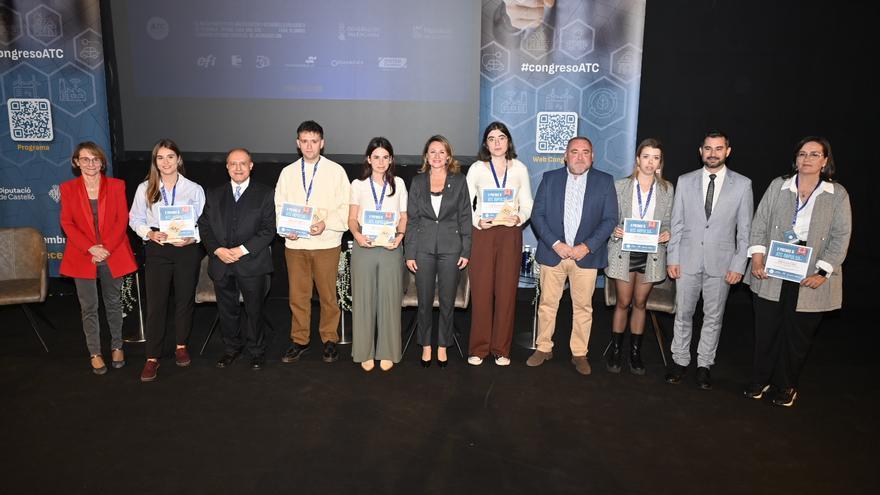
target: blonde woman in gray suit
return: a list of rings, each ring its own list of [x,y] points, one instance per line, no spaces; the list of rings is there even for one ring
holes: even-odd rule
[[[833,181],[835,166],[830,144],[826,138],[808,137],[801,140],[795,149],[794,173],[774,179],[767,189],[759,205],[752,223],[749,253],[751,258],[750,285],[754,294],[755,334],[755,355],[751,382],[743,392],[746,398],[759,399],[774,386],[777,393],[772,401],[773,405],[788,407],[793,406],[798,394],[799,376],[824,312],[839,309],[842,303],[842,264],[847,253],[852,227],[851,207],[847,191],[838,183]],[[770,278],[766,266],[766,257],[771,241],[780,241],[812,248],[807,276],[799,282]]]
[[[625,329],[629,318],[631,337],[628,363],[631,373],[644,376],[645,370],[640,353],[646,318],[646,303],[654,284],[666,279],[666,244],[670,238],[670,224],[674,192],[673,185],[662,177],[663,154],[661,141],[649,137],[638,144],[634,168],[632,175],[615,182],[618,203],[619,221],[608,243],[608,266],[605,270],[606,277],[614,279],[617,301],[613,317],[611,345],[606,357],[606,369],[613,373],[620,373],[622,366],[622,347]],[[623,223],[625,218],[660,221],[659,245],[656,253],[622,251]]]

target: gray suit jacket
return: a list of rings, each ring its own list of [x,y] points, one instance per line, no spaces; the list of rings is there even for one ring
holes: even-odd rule
[[[466,179],[463,174],[448,174],[440,208],[439,215],[435,215],[430,198],[430,178],[428,173],[420,173],[413,178],[408,192],[407,215],[407,229],[404,241],[405,260],[415,260],[417,252],[433,254],[457,254],[461,257],[470,258],[472,230],[472,208]]]
[[[671,224],[671,238],[667,248],[667,264],[680,266],[683,274],[697,274],[704,270],[710,276],[725,276],[727,272],[744,274],[748,259],[749,236],[753,211],[753,193],[750,179],[728,168],[720,191],[715,191],[718,196],[709,221],[705,217],[704,205],[705,199],[702,189],[702,168],[679,177],[675,192]]]
[[[606,275],[611,278],[629,281],[629,253],[621,250],[622,240],[612,236],[608,242],[608,266],[605,271]],[[661,221],[661,232],[669,231],[671,219],[674,193],[674,189],[671,185],[665,189],[658,185],[652,200],[655,205],[654,219]],[[648,253],[645,271],[645,281],[654,283],[660,282],[666,278],[666,244],[659,244],[657,253]],[[618,225],[622,226],[625,218],[631,217],[632,207],[633,179],[625,178],[615,181],[618,204]]]
[[[809,312],[820,312],[840,309],[842,302],[842,265],[848,249],[852,225],[851,208],[848,192],[835,181],[832,194],[822,193],[816,196],[810,221],[807,246],[813,248],[810,263],[812,268],[819,259],[831,265],[833,270],[828,281],[815,290],[800,286],[796,311]],[[790,230],[795,207],[795,193],[782,187],[785,180],[781,177],[774,180],[767,189],[758,207],[752,226],[750,240],[751,246],[762,245],[769,251],[770,240],[784,241],[784,231]],[[782,281],[776,278],[752,279],[750,273],[746,280],[751,286],[751,290],[761,298],[773,301],[779,301]]]

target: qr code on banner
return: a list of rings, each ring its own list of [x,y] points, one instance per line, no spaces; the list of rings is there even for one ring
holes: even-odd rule
[[[14,141],[53,141],[53,132],[50,101],[46,99],[18,99],[14,98],[7,101],[10,135]]]
[[[536,138],[536,151],[539,153],[564,153],[569,140],[577,135],[578,121],[578,115],[574,112],[539,112],[537,115]]]

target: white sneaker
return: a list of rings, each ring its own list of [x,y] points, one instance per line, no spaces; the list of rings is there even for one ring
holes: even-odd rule
[[[469,356],[467,360],[468,364],[472,365],[477,366],[481,365],[483,363],[483,359],[477,356]]]
[[[496,356],[495,359],[495,364],[499,366],[507,366],[511,364],[511,360],[507,357],[501,356]]]

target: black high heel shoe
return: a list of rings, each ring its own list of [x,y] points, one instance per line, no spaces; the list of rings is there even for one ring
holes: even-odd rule
[[[424,368],[429,368],[431,364],[431,360],[422,360],[420,359],[421,366]]]
[[[438,359],[438,364],[439,368],[446,368],[448,364],[448,359],[444,361],[442,361]]]

